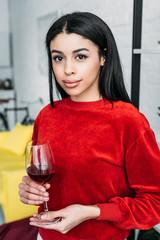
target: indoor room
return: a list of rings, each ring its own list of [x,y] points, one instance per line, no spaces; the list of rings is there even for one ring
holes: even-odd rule
[[[32,215],[38,211],[39,204],[29,204],[23,195],[25,181],[28,186],[29,173],[28,166],[33,164],[33,156],[27,152],[31,141],[40,138],[50,140],[49,149],[55,150],[54,162],[56,174],[50,179],[40,183],[45,188],[45,182],[59,181],[57,185],[61,190],[54,199],[61,198],[62,194],[66,200],[60,200],[61,204],[48,204],[49,208],[56,211],[73,203],[82,206],[94,205],[92,212],[100,214],[70,230],[65,230],[66,238],[62,238],[57,234],[54,239],[108,239],[149,240],[160,239],[160,214],[158,219],[158,206],[160,206],[160,188],[157,182],[159,177],[157,173],[160,168],[160,66],[160,0],[154,0],[58,0],[0,0],[0,184],[0,239],[4,240],[13,239],[39,239],[51,239],[55,236],[45,238],[45,227],[38,233],[38,225],[35,220],[29,220]],[[102,47],[96,43],[93,30],[85,34],[85,28],[79,33],[74,27],[70,32],[66,30],[67,24],[71,18],[67,18],[62,30],[53,38],[49,40],[50,35],[47,33],[58,19],[74,12],[90,13],[103,20],[109,30]],[[96,78],[90,85],[85,85],[80,75],[92,77],[96,70],[95,66],[91,71],[91,59],[96,62],[96,56],[100,64]],[[122,223],[117,221],[115,216],[106,217],[107,207],[102,204],[114,204],[113,210]],[[105,225],[109,222],[113,227],[113,232],[122,237],[114,238],[105,234]],[[108,82],[102,84],[102,79],[105,74],[104,69],[108,69]],[[110,182],[110,195],[101,185],[105,186],[105,181]],[[66,188],[74,197],[67,198],[67,194],[63,188],[64,181],[66,181]],[[87,230],[92,222],[95,230],[95,237]],[[86,21],[86,30],[92,15],[85,15],[84,22]],[[11,237],[14,231],[20,236],[25,232],[24,238]],[[40,143],[35,142],[31,149],[33,155],[33,146],[36,152]],[[113,45],[114,50],[110,56],[109,40]],[[103,234],[96,233],[97,226],[102,227]],[[92,25],[96,27],[98,40],[98,24],[95,19]],[[63,222],[63,212],[55,225]],[[52,186],[45,189],[47,195],[52,191]],[[94,57],[90,53],[90,46],[97,55]],[[75,23],[83,20],[83,15],[77,20],[75,15]],[[104,105],[108,113],[102,117]],[[76,41],[83,43],[81,47],[77,47]],[[72,151],[67,162],[67,155],[68,151]],[[73,157],[79,159],[80,163],[73,161]],[[81,232],[88,231],[85,238]],[[99,36],[104,33],[99,29]],[[78,183],[78,176],[83,179]],[[89,187],[85,191],[82,186]],[[91,199],[92,194],[98,196]],[[125,215],[126,222],[121,219]],[[62,232],[53,228],[54,232]],[[60,156],[63,163],[59,164]],[[26,162],[30,156],[30,163]],[[81,165],[80,170],[75,167]],[[112,62],[111,55],[115,57]],[[82,109],[82,104],[87,108]],[[88,158],[88,163],[83,161]],[[51,142],[55,138],[56,143]],[[108,172],[114,172],[109,176]],[[83,199],[79,196],[83,193]],[[52,151],[48,150],[53,157]],[[100,101],[102,105],[98,108]],[[54,107],[51,101],[55,102]],[[80,55],[75,55],[78,51]],[[62,77],[62,67],[64,72]],[[94,90],[92,95],[90,90]],[[101,183],[97,182],[101,178]],[[95,174],[92,180],[94,170]],[[22,180],[23,176],[27,177]]]

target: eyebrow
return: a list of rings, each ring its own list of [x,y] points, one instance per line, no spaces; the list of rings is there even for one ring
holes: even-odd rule
[[[88,51],[88,52],[90,51],[86,48],[79,48],[81,49],[77,49],[72,52],[75,53],[82,51]],[[63,54],[63,52],[58,50],[53,49],[52,51],[51,49],[51,53],[56,53]]]

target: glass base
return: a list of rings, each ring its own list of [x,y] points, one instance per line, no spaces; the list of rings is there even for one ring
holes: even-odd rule
[[[46,212],[42,212],[42,213],[37,214],[37,216],[33,217],[36,219],[33,221],[39,225],[49,225],[54,224],[58,222],[62,219],[61,217],[57,217],[49,221],[49,220],[42,219],[41,220],[39,216],[44,214]]]

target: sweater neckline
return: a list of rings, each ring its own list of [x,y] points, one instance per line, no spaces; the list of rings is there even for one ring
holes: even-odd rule
[[[107,103],[109,103],[106,99],[96,100],[98,101],[83,102],[79,102],[71,100],[71,99],[69,96],[66,100],[66,104],[67,103],[69,107],[76,109],[92,109],[104,107]]]

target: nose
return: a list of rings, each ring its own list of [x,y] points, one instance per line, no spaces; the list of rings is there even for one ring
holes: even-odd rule
[[[66,75],[70,75],[75,74],[75,67],[73,62],[71,61],[73,60],[67,60],[65,63],[65,67],[64,71]]]

